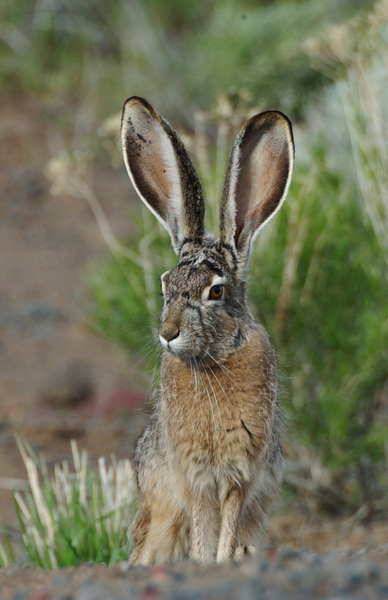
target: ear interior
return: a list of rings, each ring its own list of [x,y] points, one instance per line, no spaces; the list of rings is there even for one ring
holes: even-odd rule
[[[170,233],[174,249],[178,255],[184,243],[189,241],[199,243],[204,234],[204,203],[201,183],[193,165],[179,137],[169,124],[146,100],[133,96],[124,104],[122,123],[122,140],[124,159],[131,180],[140,197]]]
[[[180,210],[179,199],[182,193],[180,184],[178,163],[169,138],[154,109],[142,100],[135,98],[128,100],[124,108],[122,126],[122,137],[125,163],[130,177],[139,195],[161,222],[172,234],[176,233]]]
[[[238,199],[236,214],[236,235],[237,239],[245,223],[249,223],[255,235],[280,208],[290,172],[290,156],[288,150],[288,140],[284,138],[282,128],[275,127],[271,132],[262,132],[257,143],[255,136],[248,138],[242,149],[240,159],[240,172],[237,183],[236,192]]]
[[[253,117],[244,125],[236,139],[231,153],[222,197],[220,218],[221,230],[221,241],[234,244],[242,261],[247,258],[251,241],[276,213],[280,208],[287,194],[292,174],[294,150],[291,125],[287,117],[276,111],[268,111]]]

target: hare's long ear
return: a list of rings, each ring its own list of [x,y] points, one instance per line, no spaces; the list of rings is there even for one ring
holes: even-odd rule
[[[179,255],[182,245],[188,241],[200,241],[204,234],[204,203],[201,184],[193,165],[181,141],[175,131],[147,101],[138,97],[131,97],[124,103],[121,134],[124,159],[129,176],[139,196],[169,232],[175,252]]]
[[[294,147],[291,123],[285,115],[276,111],[267,111],[253,117],[246,122],[237,136],[230,155],[220,208],[220,241],[222,245],[227,245],[236,251],[240,268],[244,269],[248,260],[251,242],[256,235],[268,222],[280,208],[286,197],[291,179],[294,160]]]

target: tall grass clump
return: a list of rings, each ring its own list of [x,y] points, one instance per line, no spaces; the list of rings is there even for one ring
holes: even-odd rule
[[[336,83],[326,99],[328,116],[332,115],[333,95],[339,100],[339,110],[335,115],[344,122],[336,132],[329,130],[334,136],[333,140],[332,157],[357,190],[361,208],[371,224],[388,263],[388,176],[388,6],[387,0],[380,0],[369,13],[363,13],[352,19],[347,23],[329,30],[324,41],[319,38],[308,42],[306,47],[315,61],[316,66]],[[344,137],[344,125],[348,134],[348,145],[346,149],[352,157],[350,164],[344,163],[337,152],[339,134]]]
[[[134,510],[135,478],[129,460],[117,461],[113,456],[109,465],[103,457],[99,459],[97,468],[91,467],[88,463],[86,451],[79,452],[75,441],[71,443],[73,466],[67,461],[55,465],[50,474],[46,461],[36,455],[28,445],[19,441],[18,444],[25,464],[30,490],[23,492],[14,492],[14,499],[24,547],[32,564],[45,569],[74,565],[87,561],[110,564],[127,559],[129,554],[127,532]],[[6,536],[6,547],[0,546],[0,560],[6,566],[15,560],[9,536]]]

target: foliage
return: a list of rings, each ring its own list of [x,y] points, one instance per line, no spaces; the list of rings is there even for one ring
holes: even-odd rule
[[[4,540],[4,545],[0,540],[0,567],[6,567],[10,566],[16,562],[15,552],[12,544],[10,535],[7,529],[3,525],[2,532]]]
[[[255,285],[250,284],[254,303],[265,317],[267,328],[275,335],[281,370],[287,378],[283,383],[286,398],[284,404],[290,419],[290,428],[302,443],[313,449],[317,458],[330,469],[343,472],[342,486],[347,486],[346,475],[352,478],[365,461],[383,468],[385,459],[385,440],[388,433],[388,425],[379,421],[377,409],[381,400],[380,395],[388,378],[388,309],[387,305],[388,285],[385,261],[372,228],[366,221],[341,177],[334,173],[328,173],[324,157],[316,157],[312,173],[298,173],[288,205],[272,226],[270,243],[260,245],[260,251],[255,253],[250,272],[255,274]],[[359,487],[355,497],[347,499],[357,504],[367,499],[369,490]]]
[[[333,103],[327,108],[328,117],[336,122],[336,131],[332,131],[332,160],[341,165],[340,154],[344,149],[343,142],[338,153],[340,135],[344,139],[348,138],[348,145],[345,151],[350,153],[353,159],[353,168],[347,172],[342,168],[343,174],[352,182],[357,190],[362,210],[370,222],[383,251],[388,265],[388,246],[386,233],[388,226],[388,172],[386,168],[388,160],[388,67],[388,0],[382,0],[375,4],[373,11],[353,19],[348,23],[331,31],[323,46],[323,40],[311,40],[307,47],[317,63],[337,84],[325,96],[335,93],[344,118],[342,128],[337,114],[333,115]]]
[[[79,3],[68,0],[32,2],[28,0],[3,0],[0,9],[0,81],[4,90],[33,92],[45,96],[47,102],[63,108],[52,115],[62,119],[67,105],[78,103],[93,116],[103,117],[115,111],[122,103],[123,94],[135,93],[149,97],[166,113],[174,113],[187,122],[190,118],[186,106],[207,107],[221,94],[229,93],[232,97],[235,89],[245,88],[251,96],[260,98],[263,105],[276,105],[285,110],[300,114],[308,96],[326,78],[312,69],[308,58],[303,51],[303,40],[322,30],[322,24],[341,21],[360,7],[371,5],[371,0],[322,1],[318,0],[264,2],[211,0],[195,2],[170,0],[162,4],[153,0],[124,0],[108,3],[101,0]]]
[[[134,475],[129,460],[117,461],[112,457],[111,465],[106,465],[105,460],[100,458],[97,469],[88,466],[86,451],[79,452],[75,442],[71,443],[74,469],[73,473],[67,461],[55,465],[53,474],[50,474],[44,458],[38,458],[27,443],[18,442],[27,472],[30,490],[24,493],[14,492],[15,507],[22,533],[23,542],[30,560],[34,565],[44,568],[50,568],[80,564],[85,561],[102,562],[109,564],[127,559],[129,552],[127,536],[128,525],[133,514],[135,486]],[[9,536],[6,536],[7,548],[0,546],[0,561],[6,566],[15,560]]]

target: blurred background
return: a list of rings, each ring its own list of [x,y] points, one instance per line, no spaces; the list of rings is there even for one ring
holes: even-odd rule
[[[159,275],[175,263],[168,236],[136,199],[123,166],[118,140],[121,108],[128,95],[143,95],[179,130],[205,186],[208,228],[217,232],[217,207],[229,150],[242,121],[253,113],[274,107],[286,113],[295,125],[296,171],[286,204],[256,242],[248,273],[252,311],[268,330],[278,356],[280,387],[285,417],[284,438],[288,469],[273,536],[281,539],[292,527],[290,511],[295,512],[290,539],[302,543],[306,519],[341,518],[352,524],[380,524],[387,511],[388,422],[388,2],[368,0],[205,0],[119,0],[109,3],[102,0],[0,0],[0,502],[3,521],[13,523],[11,490],[23,485],[23,465],[13,437],[16,432],[53,460],[69,455],[69,439],[75,439],[94,456],[114,452],[120,457],[129,456],[144,419],[143,407],[155,384],[159,352],[155,337],[160,307]]]

